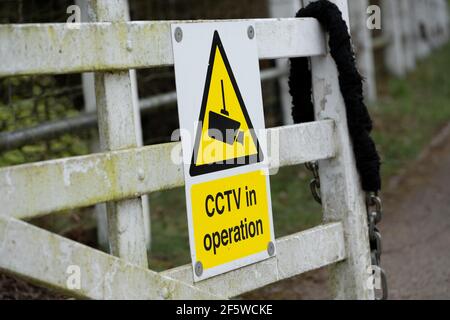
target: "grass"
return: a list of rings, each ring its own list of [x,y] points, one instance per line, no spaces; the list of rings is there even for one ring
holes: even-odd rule
[[[383,93],[376,105],[369,106],[374,122],[374,138],[383,160],[382,173],[385,182],[414,160],[439,128],[446,124],[450,119],[450,44],[437,51],[425,61],[419,63],[416,70],[404,79],[392,78],[384,82]],[[150,264],[152,268],[160,270],[190,262],[190,258],[184,190],[180,188],[169,191],[155,193],[150,196],[152,219],[153,245],[150,257]],[[311,175],[301,166],[282,168],[277,175],[271,177],[272,197],[275,233],[278,237],[309,228],[321,222],[321,207],[313,201],[308,185]]]
[[[390,177],[396,174],[412,160],[417,157],[420,152],[440,128],[450,121],[450,43],[437,51],[425,61],[419,63],[415,72],[411,74],[405,79],[390,79],[387,83],[387,95],[381,98],[377,106],[372,109],[372,113],[375,125],[373,135],[383,159],[382,173],[385,181]]]

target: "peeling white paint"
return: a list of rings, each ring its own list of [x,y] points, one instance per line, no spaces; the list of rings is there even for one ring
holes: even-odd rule
[[[0,66],[0,76],[6,76],[32,74],[49,74],[76,73],[94,71],[113,71],[144,68],[173,64],[173,55],[171,43],[170,21],[135,21],[118,23],[105,22],[83,23],[76,29],[68,29],[65,23],[14,25],[0,25],[0,55],[2,59]],[[261,59],[269,59],[294,56],[314,56],[326,53],[325,37],[317,20],[309,18],[301,19],[255,19],[258,45],[258,54]],[[189,23],[195,23],[199,21],[185,21]],[[127,50],[128,46],[132,51]]]
[[[113,290],[115,289],[114,287],[114,282],[116,274],[119,269],[119,261],[115,261],[111,266],[104,276],[103,281],[104,294],[106,299],[109,297],[115,296]]]
[[[108,178],[106,174],[103,170],[99,170],[98,166],[99,162],[99,159],[95,159],[92,161],[79,161],[75,160],[66,162],[63,167],[63,176],[64,184],[66,187],[71,185],[71,181],[72,175],[77,174],[87,174],[90,170],[95,169],[95,173],[101,173],[107,182]]]
[[[0,184],[0,194],[4,194],[7,196],[8,196],[13,193],[14,193],[14,186],[11,177],[11,172],[10,170],[6,170],[4,177],[4,181],[6,182]]]
[[[2,251],[6,250],[6,242],[8,238],[8,234],[10,221],[7,221],[3,229],[0,225],[0,231],[4,231],[2,232],[0,232],[1,245],[0,246],[0,256],[4,256],[6,254]]]
[[[98,159],[96,159],[94,163],[94,161],[79,161],[75,160],[73,161],[69,161],[65,163],[63,169],[64,185],[67,187],[71,185],[71,181],[72,177],[73,174],[88,173],[88,171],[95,167],[98,163]]]
[[[68,266],[69,265],[73,264],[72,253],[71,249],[70,251],[70,246],[66,243],[65,242],[61,242],[59,245],[60,254],[60,260],[63,264]]]
[[[89,274],[89,276],[85,278],[92,283],[90,288],[88,292],[88,296],[98,296],[103,295],[101,294],[105,292],[104,285],[104,281],[101,268],[98,262],[96,261],[92,261],[92,263],[88,266],[89,270],[86,270],[86,274]],[[86,283],[86,288],[88,285],[88,283]]]

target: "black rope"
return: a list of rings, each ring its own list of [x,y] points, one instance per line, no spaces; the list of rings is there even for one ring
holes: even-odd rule
[[[381,189],[380,166],[380,159],[374,143],[370,136],[372,128],[372,122],[363,98],[362,78],[357,69],[348,29],[340,11],[336,5],[327,0],[321,0],[311,3],[306,7],[299,10],[295,17],[302,18],[310,17],[317,19],[329,34],[329,41],[330,53],[336,63],[339,75],[339,81],[340,89],[344,99],[346,110],[349,134],[352,141],[356,164],[361,180],[363,190],[369,192],[376,192]],[[309,122],[314,121],[314,111],[311,91],[312,87],[311,72],[308,58],[290,58],[291,67],[289,79],[289,85],[293,103],[292,114],[295,123]]]

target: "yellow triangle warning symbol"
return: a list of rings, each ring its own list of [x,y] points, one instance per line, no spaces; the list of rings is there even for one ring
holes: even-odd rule
[[[195,176],[259,162],[263,161],[263,155],[247,110],[220,38],[216,30],[214,33],[204,91],[190,169],[190,175]]]

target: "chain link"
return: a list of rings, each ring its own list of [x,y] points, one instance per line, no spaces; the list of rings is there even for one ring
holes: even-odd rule
[[[379,275],[381,287],[376,289],[379,289],[381,293],[379,298],[376,300],[386,300],[388,296],[388,292],[387,281],[385,272],[380,265],[381,261],[382,247],[382,241],[381,234],[376,225],[381,221],[383,213],[382,204],[380,197],[375,193],[368,193],[366,201],[368,215],[368,219],[369,239],[371,254],[371,260],[372,268],[376,267],[376,276]]]
[[[384,270],[380,267],[382,250],[382,239],[381,234],[377,226],[382,219],[383,213],[382,203],[380,197],[375,193],[368,193],[366,201],[368,216],[369,241],[370,245],[372,270],[375,272],[375,276],[379,276],[380,284],[379,291],[380,289],[380,297],[377,297],[377,300],[386,300],[388,296],[387,278]],[[313,178],[310,182],[310,187],[313,198],[320,204],[322,204],[320,193],[320,183],[318,162],[309,162],[304,165],[313,174]]]
[[[313,178],[310,182],[310,189],[313,197],[319,204],[323,204],[322,203],[320,192],[320,181],[318,169],[318,162],[309,162],[305,164],[306,168],[313,173]]]

